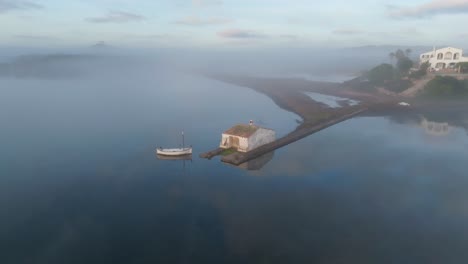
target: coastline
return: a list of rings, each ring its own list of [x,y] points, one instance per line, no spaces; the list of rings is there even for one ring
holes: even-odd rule
[[[245,76],[221,75],[211,75],[210,78],[248,88],[267,96],[282,109],[295,113],[301,117],[302,121],[295,129],[285,136],[277,139],[273,142],[262,146],[248,153],[235,152],[229,155],[222,157],[222,161],[230,164],[239,165],[282,147],[302,139],[310,135],[344,121],[359,116],[376,116],[385,117],[419,119],[426,116],[433,120],[437,120],[437,113],[441,112],[458,113],[467,112],[468,104],[462,101],[429,100],[422,98],[410,98],[396,95],[390,95],[378,92],[355,91],[356,86],[360,83],[355,79],[342,83],[318,82],[301,79],[283,78],[269,78]],[[311,92],[359,101],[359,104],[351,104],[348,100],[338,101],[340,107],[332,107],[309,96],[306,92]],[[461,115],[451,115],[457,117],[451,120],[450,124],[467,128],[468,122]],[[210,159],[218,154],[222,150],[216,149],[199,155],[200,157]],[[410,106],[398,105],[402,101],[411,102]]]
[[[359,77],[341,83],[313,81],[295,78],[271,78],[231,75],[216,75],[212,74],[207,77],[220,81],[233,84],[251,89],[267,96],[275,102],[280,108],[294,113],[301,117],[302,121],[295,130],[319,124],[319,123],[351,113],[361,108],[365,108],[368,110],[362,113],[358,116],[383,116],[420,115],[435,116],[439,113],[449,113],[453,116],[458,117],[452,121],[454,125],[466,127],[466,121],[459,117],[460,113],[468,112],[468,104],[466,100],[462,98],[458,99],[433,99],[415,96],[410,98],[405,96],[384,94],[377,91],[368,91],[363,87],[363,91],[359,91],[360,85]],[[321,94],[346,98],[359,101],[359,105],[354,106],[342,105],[338,108],[333,108],[329,107],[325,104],[315,101],[305,93],[312,92]],[[410,103],[410,107],[397,105],[402,101]]]
[[[297,129],[307,126],[315,125],[323,121],[342,116],[365,108],[369,109],[390,108],[400,108],[394,106],[398,100],[394,97],[381,95],[376,93],[371,93],[355,91],[346,87],[345,83],[324,82],[293,78],[270,78],[232,75],[210,75],[207,77],[220,81],[246,87],[267,96],[282,109],[295,113],[302,118],[302,122]],[[314,100],[305,93],[311,92],[346,98],[361,102],[357,105],[348,105],[342,102],[339,107],[333,108],[321,102]]]
[[[333,108],[324,103],[313,100],[306,92],[320,92],[320,89],[328,89],[333,90],[338,89],[341,85],[337,83],[314,82],[298,79],[270,79],[241,76],[216,75],[218,76],[209,76],[216,80],[241,86],[250,88],[271,98],[280,108],[294,113],[298,115],[302,118],[302,122],[292,131],[285,136],[277,139],[270,143],[261,146],[247,153],[235,152],[222,158],[222,161],[230,164],[239,165],[249,161],[292,143],[324,129],[362,114],[368,110],[368,104],[362,102],[354,105],[340,101],[340,107]],[[199,155],[202,158],[210,159],[223,151],[218,148]]]

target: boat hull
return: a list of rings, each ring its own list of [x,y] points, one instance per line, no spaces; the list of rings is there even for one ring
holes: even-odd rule
[[[192,148],[184,148],[168,149],[158,148],[157,147],[156,152],[158,155],[167,156],[180,156],[191,155],[192,153]]]
[[[192,156],[191,154],[179,156],[166,156],[157,154],[157,159],[162,160],[171,160],[175,161],[179,160],[186,161],[192,160]]]

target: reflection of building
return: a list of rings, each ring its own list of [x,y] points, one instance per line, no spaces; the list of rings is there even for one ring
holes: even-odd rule
[[[436,136],[445,136],[449,134],[451,129],[450,125],[448,123],[436,122],[429,121],[426,119],[424,117],[421,123],[421,126],[425,129],[428,134]]]
[[[465,129],[465,130],[468,135],[468,120],[466,121],[464,121],[461,126]]]
[[[273,159],[274,155],[274,151],[267,153],[259,157],[244,163],[238,166],[239,168],[247,170],[259,170],[262,168],[269,162]]]
[[[434,69],[438,70],[447,68],[451,68],[451,69],[455,68],[457,63],[462,62],[468,62],[468,57],[463,57],[463,50],[461,49],[450,47],[445,47],[447,48],[435,49],[432,51],[424,53],[420,55],[420,63],[429,62],[430,64],[430,69]]]
[[[247,152],[252,150],[258,147],[274,141],[276,137],[275,131],[269,129],[263,128],[256,126],[251,123],[250,125],[241,124],[233,127],[223,133],[220,145],[220,148],[227,149],[233,148],[240,152]]]

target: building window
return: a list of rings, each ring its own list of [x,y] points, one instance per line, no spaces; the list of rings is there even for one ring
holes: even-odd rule
[[[458,60],[459,58],[459,53],[455,53],[453,57],[453,60]]]
[[[444,54],[440,53],[437,55],[437,58],[438,60],[443,59],[443,55]]]
[[[447,52],[446,54],[445,52],[445,56],[444,59],[446,60],[450,60],[454,57],[452,56],[453,54],[451,52]]]

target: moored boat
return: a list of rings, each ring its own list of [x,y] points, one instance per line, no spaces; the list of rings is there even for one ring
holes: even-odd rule
[[[191,155],[192,153],[192,147],[185,147],[184,132],[182,132],[182,148],[165,148],[159,147],[156,149],[156,153],[159,155],[166,156],[178,156]]]
[[[192,153],[192,149],[191,147],[183,148],[171,148],[173,149],[166,148],[162,148],[160,147],[156,149],[156,153],[159,155],[168,156],[176,156],[191,155]]]

